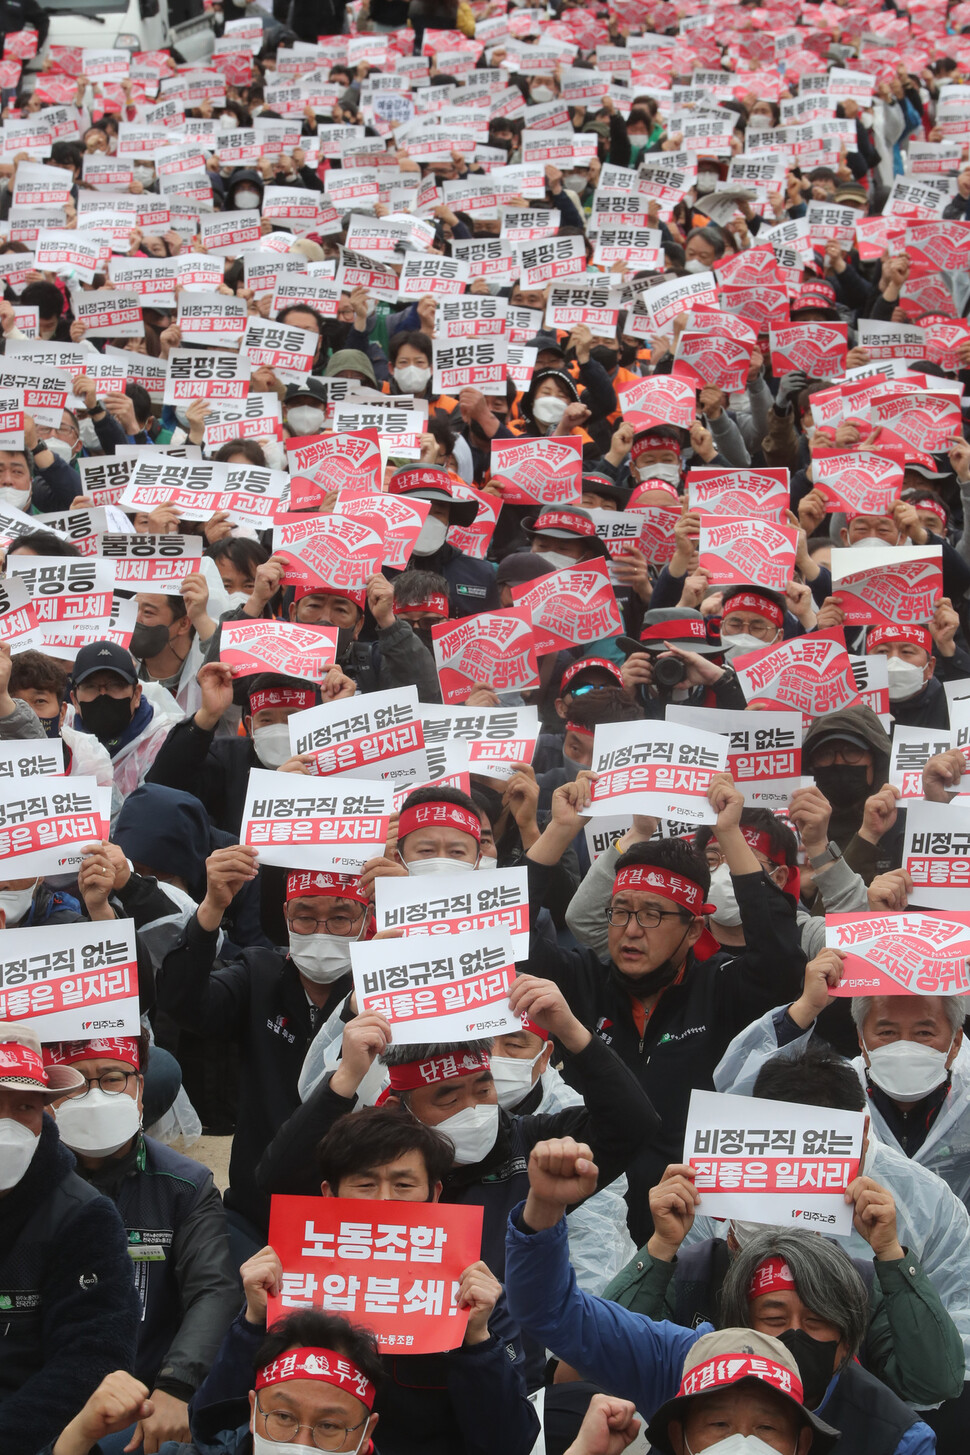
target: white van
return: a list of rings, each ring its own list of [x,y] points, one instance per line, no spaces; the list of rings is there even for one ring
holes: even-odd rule
[[[45,8],[50,17],[47,44],[98,49],[128,49],[133,52],[172,48],[186,61],[205,61],[213,54],[214,39],[211,12],[203,10],[202,0],[46,0]]]

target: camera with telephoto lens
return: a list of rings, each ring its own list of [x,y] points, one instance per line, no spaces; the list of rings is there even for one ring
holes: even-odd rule
[[[654,662],[653,671],[653,680],[658,689],[671,689],[679,685],[685,680],[687,673],[686,665],[681,659],[674,656],[661,656]]]

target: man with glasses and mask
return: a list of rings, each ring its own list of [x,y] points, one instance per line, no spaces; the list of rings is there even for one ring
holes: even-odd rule
[[[687,839],[652,839],[656,821],[638,819],[630,833],[596,859],[567,912],[567,924],[580,942],[586,942],[593,904],[607,924],[604,958],[601,932],[592,949],[549,951],[535,940],[529,962],[530,972],[551,978],[562,990],[575,1014],[618,1052],[662,1117],[662,1131],[628,1168],[631,1235],[641,1245],[652,1231],[647,1196],[669,1162],[680,1160],[691,1087],[712,1086],[713,1071],[733,1036],[777,1001],[781,982],[797,996],[806,959],[800,946],[794,903],[765,871],[740,826],[744,797],[726,773],[713,779],[708,796],[717,817],[715,830],[741,912],[746,947],[726,948],[700,961],[694,949],[715,906],[708,902],[711,874],[704,858]],[[544,903],[551,868],[588,821],[584,812],[591,799],[590,776],[585,773],[553,794],[551,822],[528,852],[531,903]],[[565,1076],[572,1081],[571,1056],[566,1056]]]
[[[457,1304],[471,1311],[462,1345],[448,1352],[420,1356],[388,1353],[380,1357],[384,1372],[378,1404],[381,1420],[381,1446],[400,1455],[451,1455],[455,1450],[484,1451],[501,1448],[517,1455],[529,1455],[540,1429],[518,1367],[510,1360],[504,1343],[488,1326],[503,1290],[484,1262],[476,1261],[462,1272]],[[326,1197],[362,1199],[383,1203],[436,1203],[452,1165],[452,1147],[434,1129],[399,1109],[369,1107],[340,1118],[320,1143],[314,1157],[316,1190]],[[267,1245],[240,1269],[247,1303],[228,1331],[210,1376],[192,1407],[195,1427],[206,1424],[206,1406],[246,1396],[247,1372],[265,1335],[267,1293],[280,1287],[283,1268],[274,1249]]]
[[[158,1006],[185,1030],[237,1043],[241,1053],[238,1113],[225,1202],[236,1264],[266,1243],[270,1199],[258,1189],[254,1172],[266,1146],[300,1104],[297,1083],[309,1045],[323,1025],[332,1021],[338,1036],[352,986],[350,946],[367,936],[372,911],[358,877],[313,871],[289,871],[282,895],[285,924],[273,927],[275,944],[287,937],[288,950],[248,947],[234,962],[217,965],[221,921],[238,891],[258,874],[255,850],[239,844],[215,851],[206,861],[207,893],[174,949],[166,956],[159,982]],[[279,878],[263,869],[264,923],[268,922],[271,893]]]
[[[173,725],[182,715],[174,703],[157,705],[145,696],[131,655],[115,643],[100,640],[83,647],[76,657],[70,680],[70,701],[74,710],[73,726],[82,732],[93,735],[107,751],[111,759],[115,786],[124,797],[143,782]]]
[[[207,1168],[141,1132],[144,1076],[149,1050],[147,1033],[137,1037],[55,1043],[44,1046],[45,1066],[72,1069],[84,1079],[84,1091],[52,1102],[61,1141],[75,1154],[79,1176],[115,1203],[128,1234],[129,1250],[141,1307],[135,1373],[151,1392],[153,1415],[101,1441],[102,1455],[120,1455],[136,1432],[149,1450],[166,1440],[188,1440],[188,1402],[209,1368],[228,1320],[238,1304],[237,1280],[230,1256],[222,1202]]]

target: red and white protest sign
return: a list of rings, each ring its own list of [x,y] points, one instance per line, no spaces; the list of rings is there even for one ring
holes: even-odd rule
[[[216,512],[227,511],[239,522],[265,527],[269,523],[287,482],[286,473],[255,466],[228,465],[217,462],[192,460],[186,461],[147,451],[144,459],[138,459],[120,501],[123,509],[149,512],[159,505],[172,503],[185,519],[208,520]]]
[[[552,505],[579,504],[583,469],[581,438],[576,436],[493,440],[491,446],[491,483],[501,483],[503,504],[515,505],[533,503]]]
[[[911,221],[906,224],[904,244],[905,250],[912,263],[923,264],[950,271],[965,271],[970,265],[970,224],[965,221],[940,219],[929,221]]]
[[[44,1043],[76,1039],[88,1041],[104,1036],[136,1035],[140,1032],[137,960],[134,923],[128,918],[93,924],[86,922],[5,929],[0,950],[0,1015],[5,1022],[30,1020]],[[13,1048],[0,1044],[0,1069],[9,1070],[5,1060]],[[71,779],[69,793],[77,784],[94,780]],[[38,792],[44,794],[43,780],[35,780],[38,786]],[[22,782],[18,791],[24,797]]]
[[[893,502],[899,498],[903,485],[903,470],[901,466],[872,452],[815,452],[812,458],[814,487],[824,496],[827,511],[862,515],[887,516],[891,513]]]
[[[305,586],[320,585],[339,592],[343,588],[349,593],[363,593],[368,578],[381,569],[383,558],[383,538],[375,527],[345,516],[292,516],[277,520],[273,527],[274,553],[287,563],[283,582],[287,585]]]
[[[94,617],[106,617],[110,615],[115,578],[114,564],[98,558],[82,559],[18,554],[9,556],[5,564],[6,574],[23,582],[41,623],[67,623]]]
[[[779,525],[784,524],[790,505],[789,471],[785,468],[747,469],[691,468],[687,475],[689,509],[715,516],[748,517],[753,520],[769,521]]]
[[[218,401],[238,401],[244,399],[249,391],[251,368],[247,359],[232,353],[220,354],[199,350],[172,350],[168,357],[168,369],[163,398],[165,404],[189,404],[201,397]]]
[[[771,371],[777,377],[792,371],[800,371],[819,378],[844,372],[847,350],[847,324],[813,322],[796,324],[769,330]]]
[[[290,715],[288,722],[291,752],[304,758],[310,771],[322,776],[342,774],[365,778],[421,781],[427,779],[430,771],[425,753],[423,726],[419,713],[416,687],[408,687],[366,694],[360,698],[321,703]]]
[[[901,867],[912,877],[914,888],[909,901],[921,907],[963,911],[967,903],[967,892],[970,887],[970,808],[956,801],[949,804],[926,802],[910,802],[906,808],[906,824]]]
[[[942,594],[942,546],[881,546],[865,551],[865,566],[860,563],[858,552],[850,549],[833,549],[831,567],[833,595],[837,596],[843,610],[845,624],[851,626],[875,624],[926,625],[932,618],[937,602]]]
[[[253,768],[250,773],[240,830],[240,843],[256,848],[261,862],[278,866],[345,873],[359,872],[366,860],[383,854],[392,808],[391,783],[337,776],[322,778]]]
[[[234,678],[269,672],[286,676],[301,677],[318,682],[323,680],[336,658],[338,632],[336,627],[301,624],[268,619],[252,619],[244,621],[223,621],[221,625],[219,660],[231,666]]]
[[[694,1184],[710,1217],[746,1219],[776,1225],[806,1226],[829,1235],[847,1237],[852,1231],[853,1206],[845,1201],[844,1192],[859,1173],[866,1116],[862,1113],[696,1090],[692,1090],[685,1134],[684,1159],[694,1170]],[[769,1264],[757,1271],[749,1297],[757,1298],[763,1289],[757,1278],[764,1271],[763,1292],[772,1292]]]
[[[720,584],[754,584],[783,593],[793,578],[798,539],[798,527],[776,525],[770,520],[702,515],[700,520],[699,567],[707,571],[712,582]]]
[[[459,499],[476,500],[479,506],[478,513],[470,526],[449,525],[446,541],[456,549],[473,559],[482,560],[486,558],[496,526],[502,502],[493,496],[467,485],[461,492],[455,487]]]
[[[912,909],[898,914],[846,913],[825,915],[826,945],[844,952],[841,982],[831,993],[841,997],[900,995],[970,995],[970,913],[958,911],[928,913]]]
[[[636,430],[656,424],[668,424],[689,430],[697,415],[696,390],[693,385],[669,375],[654,375],[636,381],[616,390],[624,420]]]
[[[378,429],[366,429],[358,432],[318,435],[287,440],[286,445],[288,463],[292,477],[303,476],[326,491],[380,492],[382,483],[381,455]]]
[[[467,765],[480,775],[506,781],[513,776],[519,764],[532,762],[539,733],[538,710],[533,706],[511,707],[458,707],[421,704],[420,708],[425,730],[425,744],[431,748],[458,743],[467,748]]]
[[[732,661],[748,704],[783,709],[797,709],[810,719],[856,704],[859,700],[842,630],[831,628],[742,655]]]
[[[434,889],[420,890],[414,880],[380,876],[375,881],[375,905],[378,930],[401,929],[405,936],[421,935],[450,936],[466,932],[502,931],[509,935],[517,959],[527,959],[529,951],[529,910],[527,872],[525,868],[506,868],[482,873],[472,878],[465,873],[435,875]]]
[[[444,622],[432,628],[433,647],[444,703],[463,703],[476,686],[485,685],[497,693],[521,692],[539,685],[531,615],[523,609],[508,609],[500,611],[483,612],[454,623]]]
[[[717,714],[717,728],[729,736],[727,769],[743,792],[747,808],[764,807],[775,811],[787,808],[791,794],[802,785],[802,715],[793,711],[775,713],[720,710]],[[695,730],[710,731],[710,709],[673,704],[666,707],[666,720]]]
[[[461,1275],[470,1264],[480,1260],[483,1208],[472,1205],[273,1195],[268,1234],[283,1266],[279,1294],[270,1299],[266,1318],[271,1322],[296,1310],[318,1309],[339,1315],[375,1333],[382,1354],[435,1354],[461,1346],[470,1311],[456,1306]],[[454,1076],[463,1075],[462,1054],[456,1054]]]
[[[755,340],[739,340],[722,330],[702,330],[688,327],[679,337],[673,369],[674,377],[682,378],[700,388],[711,385],[728,393],[745,389]]]
[[[0,583],[0,642],[10,648],[12,654],[35,648],[40,629],[40,625],[36,611],[22,582],[12,578]],[[8,506],[0,516],[0,543],[4,543],[12,537],[9,531],[4,529],[2,517],[10,511]]]
[[[554,572],[535,581],[511,587],[513,606],[527,610],[531,617],[535,639],[534,646],[537,657],[608,637],[619,636],[624,628],[605,560],[586,562]]]
[[[483,1036],[521,1031],[521,1018],[509,1009],[508,994],[515,977],[515,950],[507,930],[465,930],[432,947],[428,937],[395,937],[350,945],[358,1012],[381,1015],[391,1025],[395,1044],[412,1045],[473,1040]]]
[[[8,32],[4,37],[3,48],[3,59],[12,58],[20,60],[25,60],[37,55],[39,36],[37,31],[32,29]]]
[[[675,528],[681,517],[681,510],[676,506],[645,506],[631,505],[624,513],[639,516],[643,522],[638,545],[648,564],[658,566],[665,564],[671,560],[676,550]]]
[[[394,569],[404,569],[408,564],[423,525],[432,508],[430,502],[411,496],[384,494],[355,494],[348,498],[339,499],[334,508],[335,515],[346,515],[373,527],[379,534],[383,532],[384,566]]]
[[[170,589],[176,594],[186,576],[199,570],[203,543],[201,537],[176,534],[166,535],[141,535],[119,532],[103,532],[93,538],[92,553],[114,563],[116,585],[126,590],[138,590],[164,593]],[[76,542],[82,550],[88,553],[81,542]]]
[[[88,843],[106,839],[109,833],[110,791],[102,788],[94,777],[74,776],[65,779],[41,778],[31,780],[29,793],[25,794],[23,782],[16,781],[0,782],[0,863],[4,875],[11,879],[75,872],[80,866],[80,847]],[[4,934],[4,950],[8,942]]]
[[[898,386],[873,397],[870,416],[873,429],[883,430],[892,437],[928,453],[946,452],[955,436],[962,436],[962,421],[959,394],[930,389],[903,393]]]
[[[670,818],[696,825],[713,824],[716,816],[706,796],[713,778],[726,769],[728,739],[720,734],[690,730],[671,722],[602,724],[595,728],[592,767],[598,776],[593,788],[593,800],[586,812],[592,817],[614,816],[625,812]]]
[[[963,750],[967,755],[966,733],[960,734],[954,729],[932,729],[906,726],[894,723],[888,781],[900,790],[901,798],[923,801],[924,795],[923,771],[930,758],[962,746],[957,740],[958,736],[964,737]],[[965,792],[970,785],[966,769],[958,787]],[[889,659],[879,654],[883,663]]]

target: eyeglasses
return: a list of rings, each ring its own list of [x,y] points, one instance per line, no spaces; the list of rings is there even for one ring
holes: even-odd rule
[[[639,927],[645,929],[659,928],[665,918],[676,918],[683,921],[692,917],[680,911],[663,911],[652,907],[636,911],[610,907],[605,910],[607,921],[613,927],[626,928],[631,918],[635,918]]]
[[[721,620],[721,635],[738,635],[746,633],[762,640],[777,635],[777,627],[772,623],[762,618],[755,617],[748,619],[730,614]]]
[[[834,742],[827,745],[822,745],[815,749],[811,756],[811,768],[832,766],[838,760],[847,765],[856,766],[862,763],[868,754],[869,750],[846,742]]]
[[[83,1097],[92,1086],[99,1086],[102,1091],[109,1095],[118,1095],[126,1092],[127,1080],[139,1073],[133,1071],[128,1073],[118,1070],[104,1071],[100,1076],[84,1078],[86,1087]]]
[[[274,1443],[292,1442],[302,1429],[310,1429],[315,1448],[329,1452],[338,1450],[346,1438],[366,1422],[368,1415],[354,1426],[345,1427],[329,1420],[321,1420],[311,1426],[301,1423],[293,1412],[281,1410],[265,1411],[256,1398],[256,1408],[264,1420],[267,1437]]]
[[[350,935],[363,917],[365,911],[362,907],[356,915],[342,910],[321,919],[308,912],[301,912],[287,918],[287,923],[297,934],[306,935],[317,933],[328,933],[336,935]]]
[[[118,699],[129,697],[133,696],[133,689],[131,685],[119,677],[119,679],[98,685],[87,682],[83,682],[77,685],[76,691],[79,701],[93,701],[97,696],[105,694]]]

